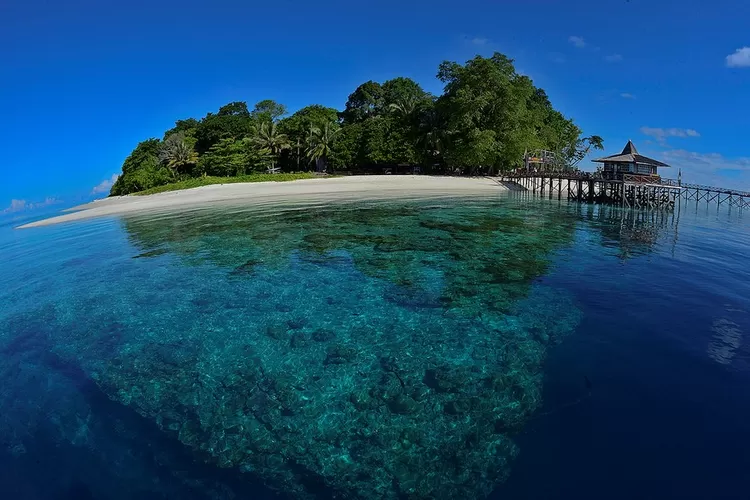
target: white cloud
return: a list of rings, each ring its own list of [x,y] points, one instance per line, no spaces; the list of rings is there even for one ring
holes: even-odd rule
[[[682,170],[683,182],[738,189],[739,190],[750,191],[750,157],[728,158],[719,153],[702,153],[680,149],[664,151],[661,155],[661,159],[672,166]],[[667,175],[677,178],[677,170]]]
[[[624,98],[625,99],[636,99],[636,96],[630,93],[623,92],[625,93],[620,93],[620,97]]]
[[[1,211],[0,213],[12,213],[39,208],[59,203],[62,201],[52,197],[47,197],[44,201],[40,202],[31,203],[26,200],[20,199],[13,199],[8,207]]]
[[[568,41],[576,47],[579,48],[583,48],[587,45],[583,37],[579,36],[569,36]]]
[[[486,45],[489,41],[487,38],[481,37],[475,37],[470,40],[472,44],[480,46]]]
[[[662,145],[666,145],[666,139],[670,137],[683,138],[696,137],[700,137],[700,135],[695,129],[669,128],[657,128],[644,126],[640,128],[641,133],[657,140]]]
[[[750,67],[750,47],[744,47],[738,49],[732,54],[726,56],[726,65],[729,67]]]
[[[99,194],[104,193],[109,191],[118,178],[120,174],[113,174],[110,179],[104,180],[93,188],[91,194]]]
[[[623,60],[623,57],[619,54],[612,54],[604,57],[605,61],[610,63],[619,62]]]
[[[703,168],[709,168],[725,170],[744,171],[750,171],[750,157],[743,157],[731,159],[726,157],[719,153],[701,153],[680,149],[666,150],[663,154],[665,158],[670,158],[676,162],[682,162]]]
[[[13,199],[8,207],[1,212],[4,213],[11,213],[20,211],[24,210],[27,206],[26,200]]]

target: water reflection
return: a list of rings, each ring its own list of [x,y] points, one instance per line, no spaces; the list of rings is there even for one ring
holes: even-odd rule
[[[599,231],[602,237],[601,243],[604,247],[617,249],[619,259],[626,259],[651,253],[657,245],[669,247],[672,253],[677,244],[680,215],[678,211],[654,210],[642,210],[626,209],[614,206],[601,205],[587,207],[585,213],[587,221],[591,222],[593,227]]]
[[[711,327],[712,338],[707,351],[709,357],[718,363],[725,365],[731,364],[738,350],[742,346],[743,340],[743,333],[738,324],[726,318],[720,318],[715,320]]]

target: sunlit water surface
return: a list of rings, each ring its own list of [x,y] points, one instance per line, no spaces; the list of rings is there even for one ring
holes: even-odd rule
[[[4,498],[269,498],[273,497],[452,498],[745,498],[750,487],[750,346],[746,339],[750,326],[750,232],[746,213],[691,205],[672,213],[640,213],[511,195],[497,199],[375,203],[262,211],[230,207],[98,220],[22,231],[0,226],[0,488]]]

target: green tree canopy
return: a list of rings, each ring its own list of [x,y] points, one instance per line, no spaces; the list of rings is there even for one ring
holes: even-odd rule
[[[256,122],[270,121],[275,122],[288,113],[287,112],[286,106],[269,99],[260,101],[256,104],[251,115]]]
[[[312,105],[302,108],[290,116],[282,119],[279,123],[279,130],[295,141],[298,137],[304,140],[310,127],[326,123],[331,123],[338,122],[339,117],[339,113],[335,108],[327,107],[320,105]]]
[[[359,86],[349,97],[342,115],[345,124],[351,124],[361,122],[368,118],[372,118],[383,109],[384,97],[383,87],[378,82],[369,81]]]
[[[248,138],[238,140],[233,138],[226,138],[221,140],[200,157],[198,164],[198,170],[201,174],[221,177],[240,176],[255,171],[262,171],[270,161],[270,151],[255,147]]]
[[[217,143],[222,139],[229,138],[239,139],[249,136],[252,126],[252,120],[247,108],[247,104],[243,102],[234,102],[221,107],[217,114],[209,113],[198,123],[194,135],[196,139],[195,149],[200,154],[206,152],[209,148]]]
[[[221,106],[218,112],[218,116],[236,116],[246,118],[250,116],[246,102],[238,101]]]
[[[152,138],[138,144],[131,154],[125,160],[122,167],[122,173],[118,178],[111,189],[110,195],[117,196],[139,191],[167,183],[171,177],[169,171],[162,166],[159,160],[159,153],[162,143],[159,139]]]
[[[382,86],[383,99],[382,100],[383,111],[397,111],[401,117],[409,116],[433,98],[422,89],[420,85],[411,79],[403,77],[398,77],[387,81]]]
[[[184,120],[177,120],[174,127],[170,129],[165,132],[163,138],[165,139],[169,136],[180,132],[184,133],[186,137],[193,137],[194,139],[196,129],[198,128],[199,121],[193,118],[189,118]]]

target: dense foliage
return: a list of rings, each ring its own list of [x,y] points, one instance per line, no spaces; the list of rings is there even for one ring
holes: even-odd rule
[[[288,117],[285,106],[270,100],[259,101],[251,111],[245,102],[232,102],[198,120],[192,118],[177,121],[161,140],[153,138],[140,143],[123,164],[122,174],[112,188],[111,195],[129,194],[188,179],[206,176],[231,177],[261,172],[345,169],[379,172],[386,166],[419,166],[426,172],[461,174],[490,174],[520,166],[525,151],[539,149],[554,151],[563,165],[575,166],[591,148],[601,148],[601,137],[595,136],[582,138],[580,128],[553,107],[544,90],[534,86],[531,79],[516,72],[512,60],[496,52],[490,59],[478,56],[463,64],[444,62],[439,66],[438,77],[444,84],[444,93],[438,97],[429,94],[410,78],[399,77],[380,83],[369,81],[359,86],[349,97],[343,111],[317,104],[304,107]]]

